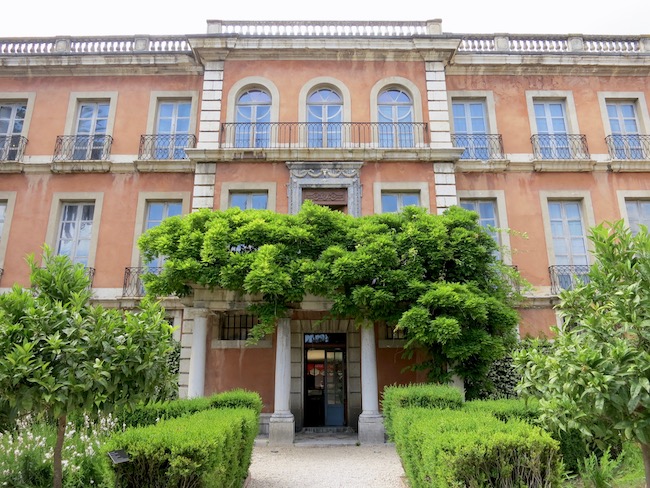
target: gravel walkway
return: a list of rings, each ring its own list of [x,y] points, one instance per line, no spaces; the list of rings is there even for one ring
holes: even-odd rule
[[[270,446],[256,444],[253,451],[248,488],[403,488],[407,486],[403,469],[393,444],[374,445],[308,446]]]

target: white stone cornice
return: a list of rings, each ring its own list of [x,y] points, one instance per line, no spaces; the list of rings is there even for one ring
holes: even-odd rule
[[[238,161],[248,161],[255,162],[266,161],[270,162],[305,161],[381,161],[422,162],[458,160],[464,148],[434,148],[424,147],[422,148],[388,149],[378,148],[364,148],[342,149],[305,148],[253,149],[228,148],[218,149],[185,149],[188,156],[195,162],[215,161],[219,162]]]
[[[650,58],[649,54],[604,55],[576,54],[572,53],[554,54],[504,54],[456,53],[453,63],[446,68],[447,75],[473,75],[477,74],[500,75],[560,75],[583,76],[609,76],[616,75],[639,76],[650,76]]]
[[[189,38],[189,42],[198,58],[205,62],[216,59],[260,59],[290,59],[321,60],[325,59],[359,61],[388,60],[411,61],[448,61],[456,50],[460,41],[458,39],[427,37],[378,38],[370,37],[320,37],[316,38],[296,37],[248,37],[202,36]]]
[[[104,55],[59,55],[55,54],[35,56],[26,55],[14,56],[0,56],[0,77],[23,75],[28,71],[30,75],[47,76],[78,76],[109,75],[139,75],[160,74],[161,70],[166,74],[202,74],[204,68],[195,61],[191,54],[175,54],[134,54]]]

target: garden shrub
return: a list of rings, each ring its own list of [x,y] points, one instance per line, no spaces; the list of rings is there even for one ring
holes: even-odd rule
[[[113,436],[104,448],[106,452],[121,449],[128,453],[131,461],[114,466],[116,488],[159,488],[185,486],[200,488],[224,488],[241,486],[246,476],[250,465],[254,440],[258,430],[258,415],[252,409],[211,409],[188,416],[164,420],[155,425],[128,429]]]
[[[447,385],[427,384],[413,384],[411,385],[394,385],[386,387],[383,392],[382,405],[385,429],[389,439],[394,440],[393,420],[398,409],[414,407],[433,408],[444,408],[457,409],[462,407],[463,403],[463,398],[461,392],[456,388]]]
[[[399,410],[395,416],[395,442],[412,488],[427,487],[448,487],[463,486],[470,487],[499,486],[554,487],[560,485],[563,470],[557,442],[541,429],[513,418],[507,424],[493,416],[474,412],[413,408]]]
[[[232,390],[216,394],[209,398],[212,408],[248,408],[257,412],[258,416],[261,413],[263,405],[261,398],[258,393],[248,391],[241,389]]]
[[[260,414],[262,407],[262,402],[258,393],[237,389],[216,394],[209,397],[204,397],[188,399],[179,399],[171,401],[141,404],[130,410],[123,410],[118,415],[120,426],[130,427],[152,425],[160,420],[180,417],[213,408],[248,408]]]
[[[521,378],[521,374],[515,369],[512,356],[510,354],[502,358],[494,361],[487,373],[487,387],[482,389],[479,393],[479,398],[488,399],[517,398],[516,388]]]
[[[512,419],[517,419],[531,423],[535,423],[539,414],[538,406],[537,402],[531,399],[527,401],[522,399],[500,399],[496,400],[478,400],[466,402],[463,406],[463,411],[490,414],[502,421],[506,422]]]

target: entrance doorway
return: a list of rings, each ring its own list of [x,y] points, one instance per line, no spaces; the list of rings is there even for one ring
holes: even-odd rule
[[[305,427],[333,426],[343,426],[347,424],[346,413],[347,408],[346,385],[346,333],[310,333],[304,335],[305,369],[304,373],[305,389]]]

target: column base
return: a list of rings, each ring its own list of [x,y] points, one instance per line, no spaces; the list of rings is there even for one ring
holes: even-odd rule
[[[383,416],[379,414],[367,414],[363,413],[359,416],[358,425],[358,439],[361,444],[381,444],[385,443],[385,430],[383,420]]]
[[[282,413],[274,414],[270,417],[269,424],[269,445],[291,445],[294,443],[295,431],[295,422],[293,414],[289,412],[290,413]]]

